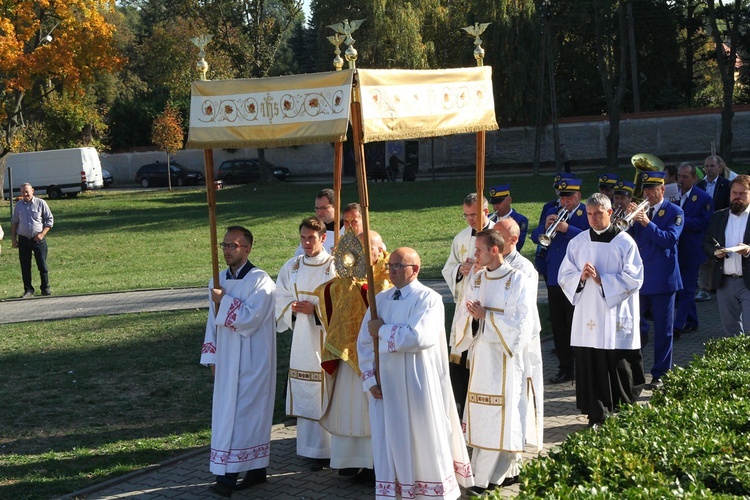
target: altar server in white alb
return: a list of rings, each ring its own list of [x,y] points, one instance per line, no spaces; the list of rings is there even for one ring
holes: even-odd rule
[[[482,218],[483,229],[493,228],[494,224],[488,217],[489,211],[489,205],[485,196],[478,197],[476,193],[471,193],[465,197],[462,205],[463,217],[468,225],[454,237],[448,258],[442,270],[442,275],[451,292],[455,304],[461,304],[467,277],[473,270],[474,264],[474,242],[478,217]],[[459,415],[463,416],[463,406],[465,402],[469,375],[465,353],[464,355],[454,352],[455,340],[455,317],[454,317],[449,340],[451,379],[455,400],[459,410]]]
[[[643,265],[637,245],[630,235],[619,230],[611,221],[612,210],[609,197],[596,193],[587,200],[586,207],[590,229],[579,234],[569,244],[558,274],[560,284],[566,296],[575,307],[572,326],[571,344],[574,350],[576,369],[576,402],[579,409],[588,416],[590,426],[599,426],[622,404],[635,402],[646,383],[641,354],[639,292],[643,282]]]
[[[444,309],[441,296],[419,282],[417,278],[421,265],[418,253],[411,248],[398,248],[389,257],[389,278],[394,287],[376,295],[378,319],[371,319],[371,310],[365,314],[358,338],[358,357],[365,391],[369,391],[369,406],[376,480],[376,498],[457,499],[461,494],[459,486],[473,486],[471,467],[449,380],[447,345],[444,324]],[[379,367],[379,386],[375,372],[374,339],[378,339]]]
[[[210,281],[210,307],[200,363],[212,367],[215,376],[212,410],[212,428],[210,462],[210,471],[217,476],[217,482],[209,487],[213,492],[226,497],[231,496],[233,489],[241,490],[266,481],[266,468],[269,463],[272,419],[276,384],[276,336],[273,309],[275,301],[275,285],[267,274],[253,265],[248,259],[253,245],[253,234],[242,226],[232,226],[227,229],[221,245],[228,269],[221,273],[219,286]],[[238,473],[248,471],[241,483],[237,485]]]
[[[334,277],[335,273],[333,257],[323,248],[326,237],[326,227],[323,221],[315,216],[303,220],[299,227],[300,240],[304,253],[291,259],[284,264],[278,274],[276,308],[277,332],[283,332],[290,328],[293,332],[287,388],[286,413],[297,418],[297,455],[314,459],[310,470],[321,470],[330,460],[330,434],[318,423],[329,401],[332,379],[321,367],[321,354],[323,350],[325,335],[320,319],[319,304],[315,291],[318,286]]]
[[[536,428],[527,429],[527,413],[534,412],[533,399],[527,397],[528,385],[525,354],[535,337],[535,283],[525,274],[513,268],[503,259],[504,239],[496,229],[477,232],[474,259],[485,268],[473,275],[465,291],[464,303],[457,307],[457,330],[456,347],[458,351],[469,351],[470,377],[466,407],[464,414],[467,444],[472,447],[472,465],[476,485],[468,491],[470,496],[483,496],[486,490],[517,481],[521,458],[528,436],[533,443],[537,441]]]

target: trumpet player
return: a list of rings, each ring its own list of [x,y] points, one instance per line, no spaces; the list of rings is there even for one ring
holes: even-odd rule
[[[605,195],[610,198],[611,203],[613,200],[614,190],[618,182],[618,177],[616,174],[608,173],[604,173],[599,176],[599,192]]]
[[[654,363],[651,369],[652,381],[647,387],[652,390],[660,388],[662,384],[661,378],[672,366],[673,331],[675,298],[676,292],[683,287],[678,263],[677,250],[678,240],[683,230],[684,215],[682,209],[664,198],[664,184],[665,172],[649,171],[641,173],[644,198],[649,201],[649,207],[636,212],[630,232],[638,245],[644,266],[644,281],[639,293],[641,318],[641,346],[646,346],[648,339],[649,326],[644,317],[645,311],[651,311],[654,325]],[[635,210],[635,203],[630,206]]]
[[[583,231],[589,229],[585,206],[581,202],[581,179],[561,179],[557,185],[560,207],[549,209],[544,217],[544,225],[540,225],[532,234],[532,240],[539,245],[541,236],[546,235],[551,238],[545,257],[547,274],[546,281],[548,294],[549,314],[551,319],[555,350],[559,363],[558,374],[548,381],[553,384],[573,381],[574,373],[573,353],[570,345],[572,320],[574,308],[563,292],[558,283],[558,271],[566,253],[568,242]],[[558,220],[559,208],[567,210],[567,220]],[[549,230],[554,226],[554,231]]]
[[[544,204],[541,210],[537,228],[539,232],[536,239],[531,238],[537,245],[534,261],[534,265],[538,273],[546,282],[547,276],[547,266],[546,261],[547,247],[538,243],[538,235],[543,233],[547,213],[553,211],[557,213],[560,207],[560,202],[559,198],[558,185],[561,180],[574,179],[578,178],[575,174],[569,173],[559,173],[555,175],[553,182],[553,188],[555,191],[555,198]]]

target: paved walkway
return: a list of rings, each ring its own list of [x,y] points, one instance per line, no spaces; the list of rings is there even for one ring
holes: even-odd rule
[[[43,320],[134,312],[203,308],[207,301],[205,288],[144,291],[69,297],[50,297],[0,302],[0,322]],[[275,426],[272,433],[272,452],[268,483],[235,493],[232,497],[257,499],[276,498],[312,499],[345,498],[358,499],[373,497],[373,488],[353,483],[350,479],[340,477],[333,469],[311,473],[307,461],[295,455],[296,426],[291,422]],[[62,498],[91,499],[202,499],[211,497],[205,489],[215,480],[208,470],[208,451],[204,448],[164,463],[149,467],[68,495]],[[585,429],[586,420],[575,407],[574,385],[562,384],[545,386],[545,455],[552,446],[560,444],[569,433]],[[705,341],[721,335],[715,296],[711,301],[697,304],[702,326],[698,332],[685,335],[674,346],[674,364],[686,366],[696,354],[702,354]],[[557,372],[557,360],[551,352],[552,342],[549,336],[543,342],[545,380],[550,378]],[[643,351],[646,370],[650,369],[653,358],[653,342]],[[449,294],[443,284],[431,280],[428,285],[433,286],[445,296]],[[518,494],[518,484],[503,490],[504,497]],[[45,300],[44,307],[28,307],[38,300]],[[645,390],[640,402],[647,402],[651,393]],[[533,454],[527,454],[526,459],[534,459]],[[539,298],[546,301],[546,292]]]

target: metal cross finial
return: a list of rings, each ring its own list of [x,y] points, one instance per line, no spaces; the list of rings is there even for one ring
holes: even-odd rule
[[[199,71],[201,80],[206,80],[206,74],[209,68],[208,63],[204,60],[205,54],[204,47],[210,42],[213,36],[214,35],[200,35],[191,39],[192,43],[199,48],[199,59],[196,64],[197,70]]]

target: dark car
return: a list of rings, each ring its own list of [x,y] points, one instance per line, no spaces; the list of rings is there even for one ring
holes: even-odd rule
[[[217,178],[227,184],[232,184],[256,182],[261,180],[260,167],[260,162],[257,157],[252,159],[237,159],[227,160],[222,163],[218,169]],[[272,173],[275,178],[281,181],[285,180],[290,174],[289,169],[285,167],[275,166],[266,161],[264,164]]]
[[[140,167],[135,176],[135,182],[139,184],[143,187],[147,187],[161,185],[168,185],[167,172],[167,164],[158,162],[144,165]],[[171,184],[176,186],[195,185],[205,182],[204,176],[202,172],[189,169],[175,162],[170,162],[171,180]]]
[[[107,170],[106,169],[102,169],[103,187],[105,188],[109,186],[113,183],[113,177],[111,173]]]

